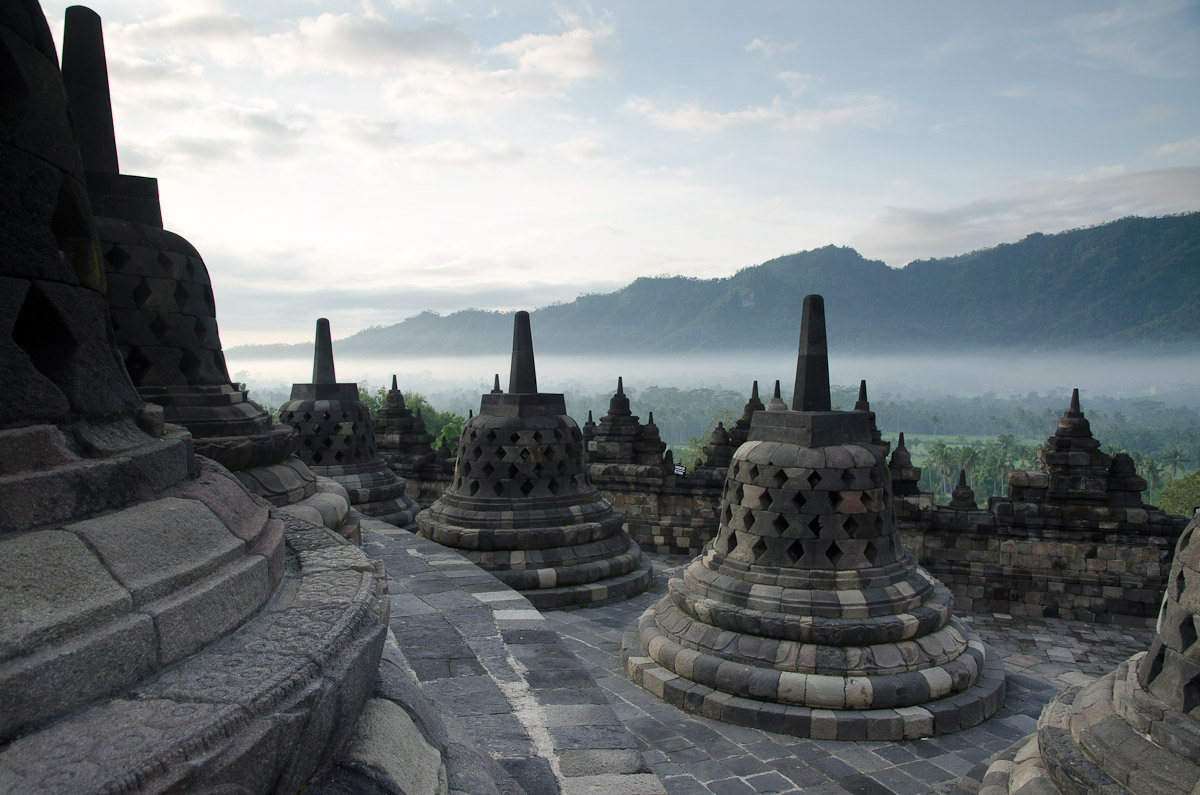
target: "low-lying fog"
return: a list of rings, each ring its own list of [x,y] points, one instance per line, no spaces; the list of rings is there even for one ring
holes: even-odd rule
[[[1068,395],[1074,386],[1085,396],[1148,397],[1173,405],[1200,406],[1200,353],[1151,354],[1142,356],[1060,355],[999,356],[992,353],[976,355],[898,355],[884,356],[841,355],[831,352],[831,383],[852,386],[865,377],[873,400],[888,394],[915,398],[923,394],[975,396],[993,393],[1001,397],[1031,393]],[[633,392],[645,387],[725,388],[747,393],[752,380],[759,380],[765,401],[776,378],[781,380],[787,393],[795,376],[795,353],[733,355],[726,353],[620,357],[537,355],[538,386],[544,392],[590,393],[612,391],[619,375]],[[335,358],[338,381],[356,381],[373,389],[389,383],[396,373],[402,392],[422,392],[439,409],[437,395],[455,395],[455,404],[470,396],[476,408],[479,394],[491,389],[494,374],[500,374],[502,388],[507,386],[509,359],[507,355],[452,357]],[[226,356],[231,378],[249,384],[252,397],[268,405],[279,405],[273,396],[311,378],[312,358],[240,358],[235,352]]]

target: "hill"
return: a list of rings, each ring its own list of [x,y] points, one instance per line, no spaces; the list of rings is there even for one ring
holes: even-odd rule
[[[539,352],[656,352],[788,348],[795,344],[803,295],[818,292],[826,297],[830,342],[839,351],[962,350],[989,348],[1045,350],[1070,347],[1086,349],[1162,347],[1200,342],[1200,212],[1157,218],[1126,218],[1099,226],[1048,235],[1033,233],[1018,242],[947,258],[915,261],[898,270],[865,258],[853,249],[833,246],[787,255],[744,269],[727,278],[704,280],[679,276],[638,279],[615,293],[582,295],[573,302],[535,309],[531,314]],[[466,309],[443,317],[428,311],[391,326],[368,328],[338,343],[339,353],[370,355],[420,350],[427,355],[507,351],[511,333],[511,314]],[[305,351],[309,344],[294,346],[243,346],[239,351],[253,356]]]

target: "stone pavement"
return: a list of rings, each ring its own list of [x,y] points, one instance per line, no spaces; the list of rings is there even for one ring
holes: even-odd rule
[[[652,590],[626,602],[578,610],[540,613],[523,597],[454,552],[401,531],[374,523],[364,528],[364,551],[387,565],[392,606],[391,631],[424,692],[506,770],[511,779],[497,784],[502,793],[537,795],[544,793],[650,793],[735,795],[741,793],[947,793],[979,763],[1034,730],[1042,706],[1061,688],[1093,679],[1149,644],[1153,631],[1048,619],[1016,619],[1001,615],[965,616],[1009,671],[1008,702],[996,717],[973,729],[924,740],[895,743],[804,740],[721,723],[685,713],[631,683],[620,669],[620,638],[646,608],[663,596],[669,576],[691,560],[687,557],[650,555],[655,568]]]

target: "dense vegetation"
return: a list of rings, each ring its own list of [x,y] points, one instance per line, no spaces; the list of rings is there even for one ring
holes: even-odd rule
[[[616,293],[583,295],[573,302],[533,310],[532,322],[539,352],[705,351],[790,348],[794,344],[802,295],[815,292],[825,296],[830,337],[842,353],[907,350],[1088,348],[1094,350],[1115,346],[1158,346],[1200,342],[1200,212],[1160,218],[1127,218],[1096,227],[1048,235],[1034,233],[1019,242],[947,258],[915,261],[898,270],[863,257],[852,249],[832,246],[785,256],[742,270],[727,278],[704,280],[682,277],[640,278]],[[364,356],[420,350],[427,354],[462,354],[504,351],[511,337],[511,314],[466,309],[444,317],[427,311],[390,327],[371,327],[338,343],[338,352]],[[306,351],[307,343],[297,346],[255,346],[240,349],[248,356]]]

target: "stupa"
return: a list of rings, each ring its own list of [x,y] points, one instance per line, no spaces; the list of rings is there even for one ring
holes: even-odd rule
[[[1041,713],[1037,731],[990,765],[983,779],[979,793],[1038,793],[1042,795],[1061,793],[1133,793],[1149,795],[1192,795],[1200,790],[1200,555],[1200,515],[1194,516],[1179,538],[1159,614],[1156,635],[1148,650],[1131,657],[1114,671],[1089,684],[1070,688],[1056,696]]]
[[[888,464],[894,497],[916,495],[920,493],[919,484],[922,473],[922,469],[914,465],[911,455],[906,446],[904,432],[900,432],[897,443]]]
[[[375,436],[379,455],[394,471],[416,470],[432,464],[435,459],[435,452],[432,446],[433,438],[428,433],[423,419],[407,407],[404,396],[398,386],[397,378],[393,374],[391,387],[386,394],[384,406],[376,412],[374,419]]]
[[[105,273],[52,37],[36,1],[14,0],[0,5],[0,92],[5,98],[0,148],[0,242],[0,574],[0,792],[297,792],[344,745],[370,692],[382,648],[388,612],[383,580],[361,553],[324,529],[294,520],[306,551],[298,557],[281,521],[225,470],[193,455],[188,432],[164,422],[162,406],[143,404],[122,365],[108,317]]]
[[[293,383],[289,401],[280,407],[278,419],[294,428],[299,438],[297,455],[318,475],[332,479],[346,489],[353,506],[364,514],[408,530],[415,530],[414,518],[421,507],[405,494],[406,482],[392,471],[378,454],[372,420],[368,407],[360,400],[357,382],[337,383],[329,322],[324,317],[316,321],[314,361],[312,383]]]
[[[458,551],[523,595],[538,609],[573,608],[626,598],[647,588],[651,572],[638,547],[622,530],[623,517],[590,483],[583,455],[582,434],[574,420],[567,416],[563,394],[538,392],[528,312],[517,312],[508,391],[483,394],[480,410],[465,426],[458,447],[454,477],[446,493],[418,518],[419,534]]]
[[[246,486],[278,507],[288,507],[305,518],[335,528],[344,523],[349,507],[348,495],[335,482],[319,478],[293,454],[296,438],[292,428],[273,423],[268,413],[250,399],[244,386],[231,383],[218,332],[214,297],[207,268],[196,249],[184,238],[163,228],[157,179],[120,173],[112,113],[101,20],[95,12],[81,5],[66,8],[62,56],[64,80],[80,145],[89,198],[93,208],[106,274],[108,304],[121,357],[142,400],[164,407],[166,421],[189,429],[195,451],[234,471]]]
[[[953,596],[921,567],[900,544],[893,517],[889,474],[881,449],[874,443],[866,411],[831,411],[823,300],[809,295],[804,301],[795,393],[790,411],[755,411],[748,439],[733,455],[719,510],[720,528],[710,547],[669,582],[669,594],[648,610],[623,640],[622,657],[634,681],[680,707],[716,719],[799,736],[844,740],[899,740],[950,732],[979,723],[1000,709],[1006,691],[1002,663],[988,656],[977,636],[953,617]]]
[[[632,414],[628,396],[624,393],[623,378],[619,377],[616,391],[610,400],[608,411],[597,424],[591,421],[591,411],[583,435],[586,446],[586,459],[590,465],[627,465],[658,468],[657,476],[661,476],[665,466],[667,472],[672,464],[666,462],[668,453],[650,413],[646,426],[641,424],[638,416]]]

